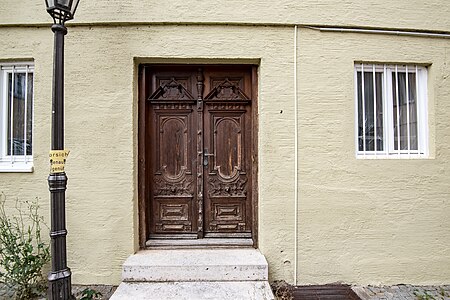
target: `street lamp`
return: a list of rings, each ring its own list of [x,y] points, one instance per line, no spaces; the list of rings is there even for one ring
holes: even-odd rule
[[[50,232],[51,244],[51,258],[52,266],[51,271],[48,276],[49,284],[48,298],[52,300],[61,300],[73,299],[71,291],[71,272],[67,265],[66,238],[67,233],[65,215],[65,194],[67,183],[67,177],[64,171],[64,165],[68,152],[64,150],[64,35],[68,33],[64,23],[67,21],[73,19],[79,0],[45,0],[48,13],[52,16],[54,23],[51,28],[54,33],[53,91],[52,94],[52,119],[50,159],[51,163],[51,169],[48,181],[50,193],[51,207],[51,228]]]

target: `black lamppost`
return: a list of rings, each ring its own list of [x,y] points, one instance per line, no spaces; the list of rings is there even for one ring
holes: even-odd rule
[[[52,266],[51,271],[48,276],[49,284],[48,298],[52,300],[61,299],[65,300],[73,298],[71,291],[71,272],[67,265],[66,238],[67,232],[66,228],[65,207],[65,194],[67,182],[67,177],[64,171],[65,158],[67,155],[64,150],[64,36],[67,32],[65,25],[66,21],[73,19],[79,0],[46,0],[47,12],[52,16],[54,23],[51,28],[54,33],[54,54],[53,77],[52,110],[51,149],[50,156],[52,166],[48,181],[51,198],[51,229],[50,233],[51,241],[51,256]]]

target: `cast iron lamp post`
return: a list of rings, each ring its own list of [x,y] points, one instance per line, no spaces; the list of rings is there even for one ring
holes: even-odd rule
[[[67,155],[64,150],[64,36],[67,32],[65,25],[66,21],[73,19],[79,0],[46,0],[47,12],[52,16],[54,23],[51,28],[54,33],[54,53],[53,76],[52,109],[51,150],[52,168],[48,180],[51,202],[51,229],[50,233],[51,241],[51,258],[52,266],[51,271],[48,276],[49,284],[48,298],[52,300],[63,300],[72,299],[71,286],[71,272],[67,265],[66,238],[67,233],[65,215],[65,194],[67,182],[67,177],[64,171],[64,160]],[[53,164],[58,161],[60,165]]]

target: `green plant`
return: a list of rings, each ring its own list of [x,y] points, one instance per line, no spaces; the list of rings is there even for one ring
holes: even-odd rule
[[[26,202],[27,207],[25,211],[22,208],[22,203],[16,200],[15,210],[16,214],[12,216],[8,216],[5,209],[6,196],[2,193],[0,196],[0,282],[3,286],[12,291],[11,298],[20,299],[30,299],[34,297],[42,295],[46,289],[46,282],[42,273],[42,269],[50,260],[49,246],[41,240],[41,224],[45,225],[42,218],[39,214],[38,198],[31,202]]]
[[[450,299],[450,294],[446,292],[444,288],[440,287],[440,295],[445,298],[445,297],[449,297]]]
[[[89,300],[100,299],[100,298],[102,295],[103,294],[93,289],[89,288],[85,288],[81,293],[82,297],[81,296],[80,300]]]

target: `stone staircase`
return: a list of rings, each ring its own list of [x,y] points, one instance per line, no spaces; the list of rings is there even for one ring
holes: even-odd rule
[[[129,257],[124,263],[122,276],[123,281],[110,300],[148,300],[152,299],[165,300],[173,299],[179,300],[190,299],[194,300],[207,299],[233,300],[248,299],[275,299],[268,283],[268,265],[266,259],[257,249],[249,248],[230,249],[178,249],[170,250],[166,249],[144,250]]]

